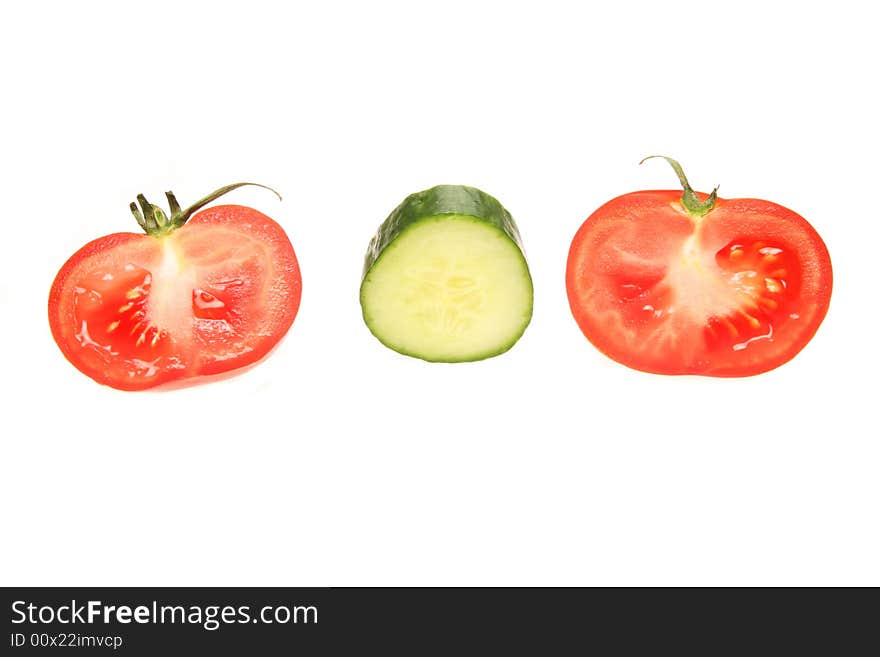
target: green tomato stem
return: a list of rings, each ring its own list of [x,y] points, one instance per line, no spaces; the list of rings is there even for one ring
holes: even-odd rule
[[[678,177],[683,189],[683,193],[681,199],[682,204],[688,213],[696,218],[700,218],[707,214],[714,206],[717,199],[717,191],[719,186],[716,186],[705,200],[701,201],[691,186],[679,162],[669,157],[660,155],[653,155],[644,158],[639,164],[643,164],[647,160],[655,158],[661,158],[667,161],[672,167]]]
[[[241,182],[225,186],[211,193],[182,210],[173,192],[169,191],[165,192],[170,211],[170,217],[159,207],[148,202],[143,194],[137,195],[137,203],[132,202],[129,207],[137,222],[147,234],[157,237],[167,235],[184,225],[196,211],[220,197],[233,190],[243,186],[256,186],[272,191],[282,201],[281,195],[273,188],[257,183]]]

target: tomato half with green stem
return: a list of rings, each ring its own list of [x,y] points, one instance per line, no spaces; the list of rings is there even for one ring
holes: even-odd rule
[[[684,191],[642,191],[623,195],[604,204],[585,221],[575,235],[568,256],[566,282],[571,311],[585,336],[601,351],[618,362],[638,370],[662,374],[692,374],[725,377],[749,376],[771,370],[793,358],[812,339],[828,310],[832,287],[832,269],[828,251],[820,236],[802,216],[780,205],[760,199],[719,199],[716,189],[709,194],[697,193],[691,187],[678,161],[662,156],[674,168]]]
[[[227,204],[198,211],[224,194],[247,184],[272,189],[255,183],[236,183],[217,190],[183,210],[172,192],[166,192],[171,216],[139,195],[129,208],[146,234],[114,233],[88,243],[67,260],[56,276],[49,295],[48,312],[51,332],[62,353],[76,368],[99,383],[123,390],[139,390],[167,384],[189,383],[251,366],[266,356],[288,331],[297,313],[301,296],[301,274],[291,242],[279,224],[253,208]]]

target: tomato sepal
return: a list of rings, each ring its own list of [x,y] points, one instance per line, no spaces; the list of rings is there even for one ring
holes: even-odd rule
[[[136,221],[147,234],[156,237],[164,236],[178,229],[186,223],[195,212],[229,192],[244,186],[255,186],[272,191],[282,201],[281,195],[272,188],[258,183],[246,182],[240,182],[225,186],[214,191],[189,206],[185,209],[181,209],[180,205],[172,191],[166,191],[165,195],[169,204],[170,218],[162,208],[149,202],[143,194],[138,194],[136,203],[130,203],[129,208]]]

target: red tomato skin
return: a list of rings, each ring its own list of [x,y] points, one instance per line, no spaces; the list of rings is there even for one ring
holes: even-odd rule
[[[701,221],[698,244],[710,253],[736,238],[777,241],[789,244],[802,258],[800,294],[796,307],[800,320],[790,334],[776,335],[773,341],[759,342],[738,353],[729,351],[720,355],[707,351],[698,358],[682,359],[673,354],[659,359],[627,349],[613,332],[607,330],[583,297],[584,271],[576,265],[584,260],[583,252],[596,243],[596,237],[611,229],[612,221],[630,221],[647,244],[669,234],[693,234],[695,223],[681,208],[681,190],[650,190],[630,193],[614,198],[596,210],[580,227],[571,243],[566,270],[566,288],[573,316],[587,339],[606,356],[631,368],[655,374],[725,377],[746,377],[770,371],[789,361],[800,352],[813,337],[828,311],[833,283],[831,260],[826,245],[816,231],[802,216],[783,206],[766,200],[748,198],[728,199],[718,198],[713,208]],[[698,193],[700,200],[707,198],[706,194]]]
[[[258,337],[248,350],[221,361],[207,359],[202,362],[197,358],[187,367],[160,371],[147,380],[122,376],[106,366],[102,367],[92,360],[75,338],[77,330],[72,293],[77,277],[93,258],[100,258],[121,248],[149,251],[158,249],[159,238],[139,233],[114,233],[89,242],[72,255],[61,268],[53,282],[48,299],[48,315],[51,333],[66,359],[80,371],[97,382],[120,390],[133,391],[157,388],[174,388],[226,377],[260,362],[275,348],[290,328],[298,312],[302,289],[301,274],[295,252],[285,232],[274,220],[251,208],[235,205],[214,206],[197,213],[176,232],[183,236],[193,233],[201,227],[227,226],[264,242],[272,255],[277,275],[271,293],[276,304],[268,311],[271,315],[271,331]]]

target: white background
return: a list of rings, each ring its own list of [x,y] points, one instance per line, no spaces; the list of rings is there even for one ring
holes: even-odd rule
[[[650,3],[470,2],[271,3],[251,2],[13,3],[0,21],[2,244],[2,418],[0,583],[14,585],[880,584],[877,301],[878,46],[869,3]],[[793,362],[760,377],[736,380],[651,376],[606,360],[583,338],[568,309],[563,275],[569,242],[584,219],[603,202],[627,191],[678,186],[664,162],[636,163],[653,152],[677,157],[698,189],[773,200],[804,214],[826,240],[836,269],[831,312],[815,338]],[[126,206],[141,191],[158,202],[169,188],[184,202],[239,179],[277,186],[284,202],[261,190],[238,190],[226,201],[252,205],[272,216],[288,230],[303,269],[304,291],[299,317],[278,351],[258,368],[228,381],[166,393],[126,393],[99,386],[70,367],[54,344],[46,320],[46,297],[57,268],[83,243],[102,234],[137,228]],[[374,230],[403,196],[439,183],[472,184],[499,198],[520,224],[535,284],[535,319],[519,343],[504,356],[474,364],[432,365],[383,349],[362,323],[357,297],[363,254]]]

